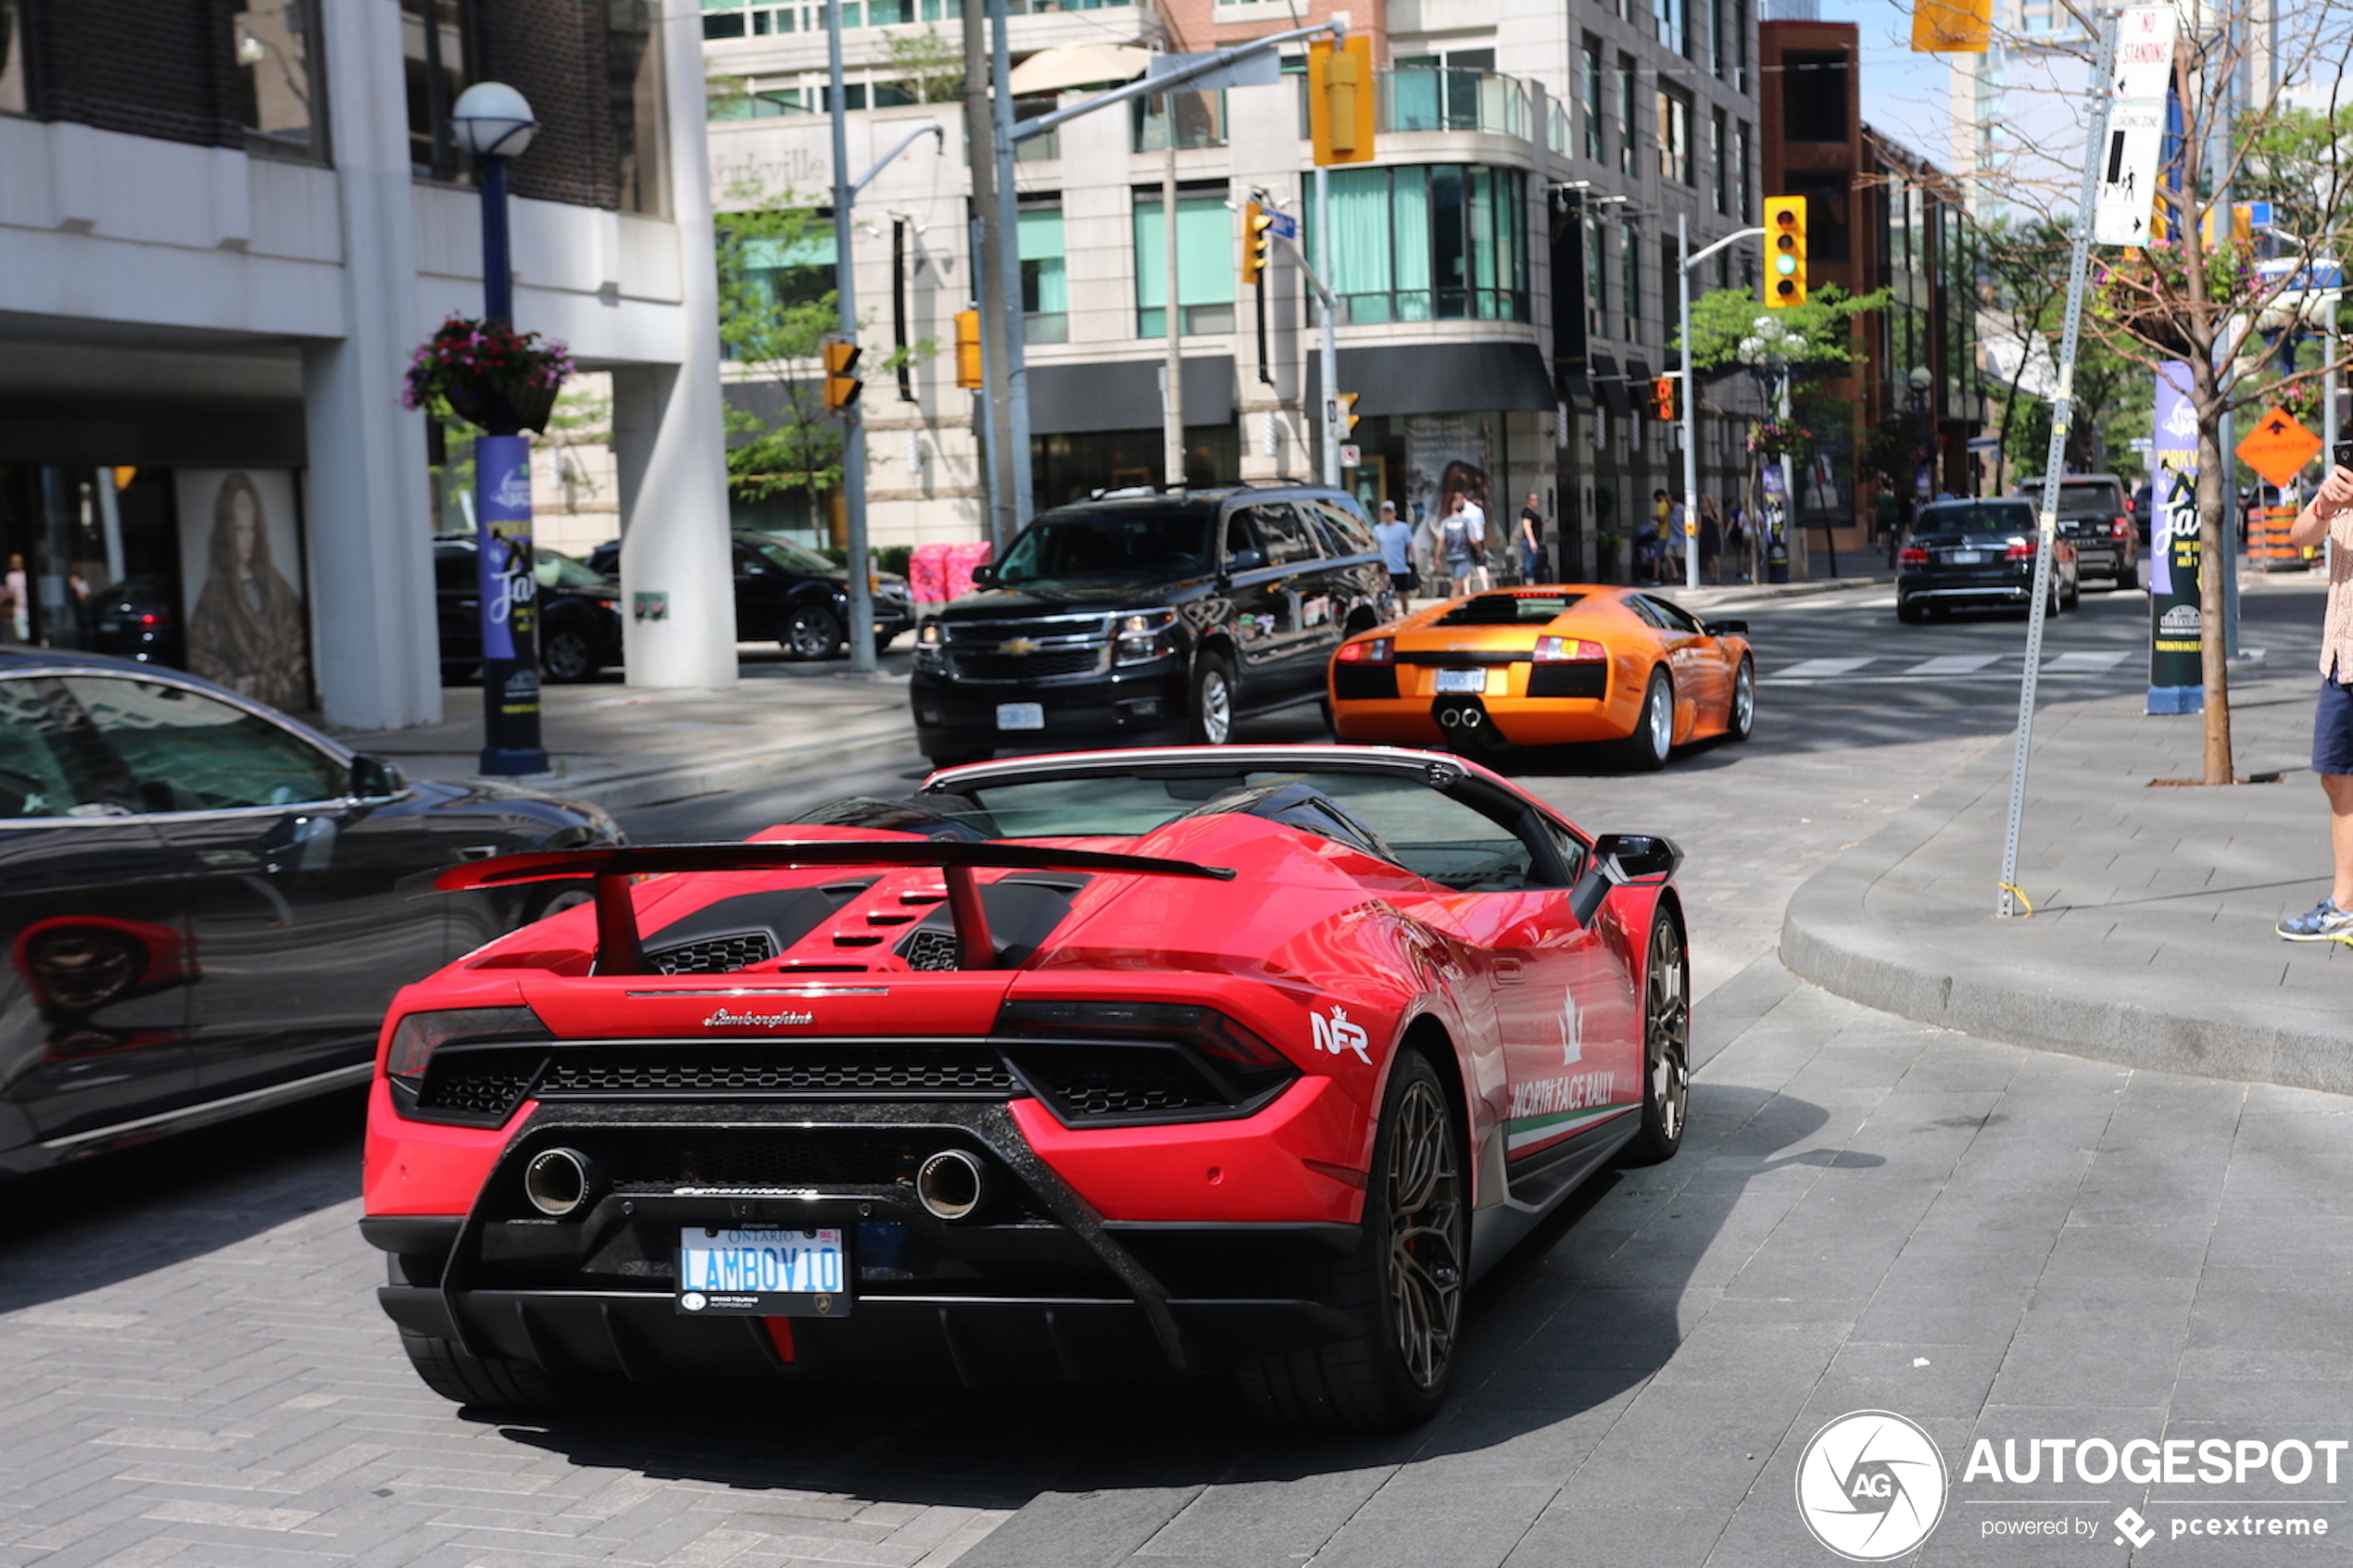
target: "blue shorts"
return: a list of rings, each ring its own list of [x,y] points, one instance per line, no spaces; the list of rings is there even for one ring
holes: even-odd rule
[[[2323,677],[2315,714],[2311,763],[2314,773],[2325,775],[2353,775],[2353,688],[2334,678]]]

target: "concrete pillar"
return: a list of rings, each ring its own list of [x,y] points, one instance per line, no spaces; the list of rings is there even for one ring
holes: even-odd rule
[[[341,221],[345,337],[305,344],[303,368],[308,450],[308,518],[316,679],[324,716],[332,724],[378,730],[436,721],[442,717],[424,433],[422,415],[401,409],[396,399],[409,352],[426,332],[416,305],[415,223],[401,76],[384,64],[402,57],[398,0],[325,0],[322,30]]]
[[[674,364],[614,367],[612,428],[620,492],[627,681],[637,687],[724,687],[737,681],[732,568],[724,463],[724,431],[716,329],[717,299],[699,12],[673,6],[662,26],[670,187],[681,257],[683,299]],[[635,612],[642,595],[662,595],[663,617],[640,619]]]

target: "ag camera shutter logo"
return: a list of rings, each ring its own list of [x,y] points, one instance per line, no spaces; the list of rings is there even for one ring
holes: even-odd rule
[[[1866,1410],[1843,1416],[1823,1426],[1808,1443],[1799,1461],[1794,1489],[1800,1514],[1809,1530],[1826,1549],[1853,1562],[1878,1562],[1903,1556],[1918,1547],[1936,1526],[1944,1506],[1948,1482],[1944,1461],[1931,1437],[1915,1423],[1891,1412]]]

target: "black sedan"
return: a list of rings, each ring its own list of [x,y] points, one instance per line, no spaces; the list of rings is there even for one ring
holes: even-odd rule
[[[165,669],[93,655],[29,650],[0,653],[0,1178],[366,1081],[381,1022],[394,991],[579,893],[535,889],[531,897],[434,895],[426,884],[443,869],[474,858],[617,841],[618,830],[602,810],[505,787],[406,781],[391,762],[359,754],[224,687]]]
[[[771,534],[744,531],[732,535],[732,559],[738,640],[775,642],[797,658],[813,660],[836,657],[844,652],[849,614],[849,588],[846,570],[817,552]],[[877,571],[872,574],[873,633],[878,653],[914,624],[915,618],[906,579],[898,573]],[[619,574],[621,546],[613,542],[599,546],[587,558],[591,567],[604,573]]]
[[[542,674],[551,684],[586,681],[623,659],[623,622],[618,609],[620,587],[610,576],[575,558],[544,546],[535,546],[538,653]],[[440,658],[445,680],[460,679],[479,666],[482,647],[479,611],[478,545],[472,534],[449,534],[434,540],[434,566]]]
[[[2039,536],[2034,506],[2024,499],[2007,498],[1935,503],[1921,509],[1897,561],[1897,617],[1909,623],[1957,608],[2029,607],[2032,599]],[[2052,612],[2074,608],[2080,597],[2079,560],[2075,546],[2062,536],[2056,541],[2047,606]]]

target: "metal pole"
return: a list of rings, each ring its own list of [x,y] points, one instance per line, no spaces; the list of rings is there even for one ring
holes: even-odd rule
[[[1323,415],[1321,476],[1324,485],[1336,488],[1340,483],[1339,434],[1336,330],[1337,296],[1327,291],[1318,294],[1321,323],[1320,367],[1324,405]],[[1332,271],[1327,169],[1317,165],[1314,173],[1315,263],[1319,274]]]
[[[1780,457],[1783,494],[1779,543],[1783,552],[1783,577],[1773,581],[1786,581],[1788,555],[1792,540],[1799,535],[1797,495],[1795,487],[1793,456],[1786,445]],[[1791,419],[1793,371],[1785,358],[1780,364],[1777,418],[1785,431]]]
[[[988,92],[987,17],[976,0],[963,6],[963,35],[965,79],[964,123],[971,182],[971,289],[982,329],[983,385],[975,393],[975,433],[979,445],[985,491],[984,523],[993,556],[1000,557],[1015,528],[1006,424],[1009,405],[1006,372],[1006,300],[988,281],[997,274],[999,244],[993,146],[993,111]]]
[[[1691,339],[1691,258],[1687,215],[1678,213],[1679,264],[1679,312],[1682,407],[1681,417],[1685,518],[1684,547],[1687,588],[1695,589],[1700,585],[1696,446],[1695,442],[1695,402]]]
[[[854,404],[841,411],[843,444],[843,491],[846,520],[849,625],[845,629],[850,672],[856,675],[873,675],[877,670],[866,516],[864,434],[861,409]],[[842,340],[855,342],[857,323],[852,248],[852,209],[855,194],[849,172],[839,0],[830,0],[826,6],[827,51],[834,182],[832,195],[837,275],[837,331]]]
[[[2323,436],[2322,472],[2324,477],[2334,465],[2338,443],[2341,439],[2337,361],[2340,343],[2335,322],[2340,305],[2338,296],[2332,295],[2327,297],[2323,339],[2324,369],[2322,382],[2323,409]],[[2328,569],[2328,552],[2334,549],[2332,542],[2324,545],[2322,562],[2324,570]]]
[[[481,185],[485,318],[491,323],[512,325],[512,270],[509,238],[506,158],[485,157],[478,164]]]
[[[1026,323],[1021,307],[1017,194],[1015,186],[1007,0],[988,0],[991,34],[991,117],[999,235],[999,287],[1005,299],[1005,466],[1009,476],[1013,531],[1026,524],[1034,512],[1031,436],[1026,370]]]
[[[1162,94],[1159,98],[1165,145],[1162,184],[1162,210],[1164,231],[1164,483],[1173,487],[1185,483],[1185,447],[1182,378],[1176,138],[1174,94]]]
[[[2087,282],[2089,247],[2096,198],[2100,153],[2108,144],[2111,82],[2115,65],[2117,23],[2113,16],[2103,16],[2098,61],[2086,84],[2093,107],[2079,201],[2079,220],[2072,233],[2066,312],[2038,521],[2038,542],[2024,670],[2021,680],[2011,784],[1996,914],[2007,919],[2014,914],[2018,857],[2041,651],[2055,554],[2057,504],[2072,403],[2072,387]]]

